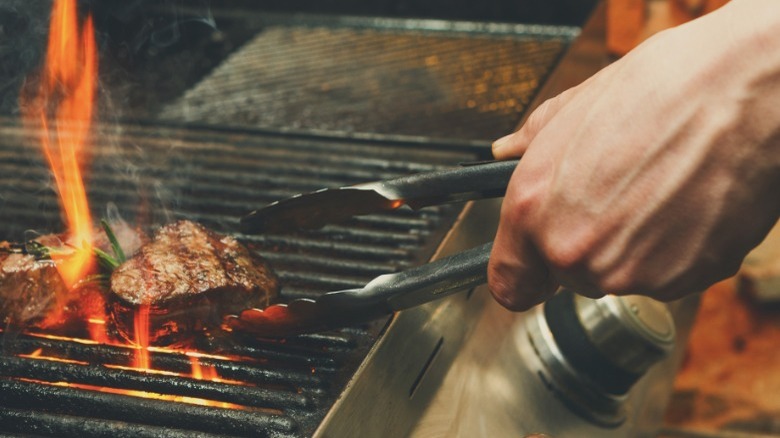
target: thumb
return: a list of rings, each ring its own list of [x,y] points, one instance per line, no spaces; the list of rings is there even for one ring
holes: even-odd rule
[[[560,110],[564,106],[569,102],[578,88],[574,87],[564,92],[553,98],[547,100],[534,110],[527,120],[519,130],[513,133],[496,140],[492,145],[492,151],[495,159],[501,160],[520,157],[524,154],[530,144],[537,135]]]

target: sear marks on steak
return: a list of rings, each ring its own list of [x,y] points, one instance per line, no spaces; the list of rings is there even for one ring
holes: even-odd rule
[[[3,241],[0,245],[0,320],[4,325],[10,322],[22,324],[45,315],[57,304],[58,300],[64,298],[67,294],[67,287],[63,281],[53,261],[49,260],[38,260],[33,255],[11,252],[11,245]]]
[[[212,232],[200,225],[189,221],[180,221],[161,228],[155,235],[152,242],[142,247],[138,254],[117,268],[111,276],[111,289],[118,296],[130,304],[137,305],[147,304],[156,305],[177,299],[213,291],[222,291],[228,294],[242,294],[246,300],[256,306],[265,306],[276,292],[277,280],[265,263],[257,257],[253,257],[246,248],[233,238]]]
[[[180,221],[163,227],[156,232],[152,241],[141,247],[137,254],[115,269],[111,277],[111,291],[118,298],[111,309],[113,321],[121,335],[132,340],[131,309],[146,305],[150,306],[150,340],[158,345],[168,345],[178,343],[197,331],[218,326],[225,315],[253,307],[266,307],[278,292],[278,279],[267,264],[232,237],[218,234],[190,221]]]

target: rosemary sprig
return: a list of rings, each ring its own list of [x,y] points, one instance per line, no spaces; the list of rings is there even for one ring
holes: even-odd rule
[[[101,226],[105,232],[109,242],[113,255],[110,254],[96,247],[92,249],[100,265],[110,272],[114,270],[126,260],[126,256],[119,243],[116,235],[107,220],[101,218]]]
[[[102,250],[96,247],[93,247],[93,251],[98,261],[98,263],[106,269],[112,271],[118,267],[121,263],[114,257]]]
[[[116,235],[107,220],[101,219],[101,225],[107,236],[113,255],[93,246],[93,251],[100,265],[111,272],[124,262],[126,261],[126,256],[119,243]],[[67,255],[73,251],[72,247],[68,249],[47,246],[33,240],[29,240],[23,245],[13,245],[8,248],[0,248],[1,252],[29,254],[35,257],[36,260],[46,260],[58,255]]]
[[[31,239],[22,246],[23,253],[29,254],[33,256],[36,260],[50,259],[53,249]]]
[[[121,247],[115,234],[106,219],[101,219],[101,225],[105,232],[108,238],[113,252],[116,260],[120,264],[126,261],[126,257]]]

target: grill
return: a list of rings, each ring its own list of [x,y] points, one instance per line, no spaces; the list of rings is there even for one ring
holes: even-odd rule
[[[283,342],[248,340],[214,349],[205,344],[201,364],[214,367],[223,379],[239,381],[245,384],[215,383],[176,375],[189,372],[190,358],[181,351],[152,350],[152,368],[176,374],[170,376],[104,366],[129,366],[134,350],[130,347],[95,344],[38,333],[4,333],[3,344],[7,354],[0,359],[0,402],[4,407],[0,431],[63,435],[85,427],[90,435],[99,436],[119,428],[132,436],[157,435],[161,426],[185,435],[193,431],[253,437],[264,431],[270,436],[307,436],[313,432],[387,322],[380,322],[333,333],[296,337]],[[89,186],[96,217],[107,214],[103,208],[112,201],[125,218],[146,217],[149,226],[178,218],[189,218],[226,232],[233,230],[239,216],[253,206],[326,185],[340,185],[426,170],[480,157],[474,150],[448,150],[433,144],[343,140],[302,136],[156,127],[126,127],[118,138],[108,129],[97,139]],[[328,290],[360,286],[375,276],[428,259],[459,210],[452,206],[398,214],[367,216],[319,231],[290,235],[238,236],[272,264],[284,284],[281,295],[286,299],[314,296]],[[21,240],[25,230],[58,230],[58,203],[47,182],[47,174],[34,141],[15,122],[2,122],[0,221],[8,225],[2,238]],[[229,409],[112,393],[111,388],[213,400],[231,404]],[[66,362],[37,359],[28,355],[41,348],[45,357],[63,358]],[[146,205],[146,194],[157,197]],[[60,382],[78,385],[63,387]]]
[[[316,296],[326,291],[360,286],[375,276],[425,262],[447,242],[471,245],[475,236],[444,237],[481,213],[476,207],[449,206],[366,216],[311,232],[251,236],[236,234],[238,218],[249,210],[296,193],[392,177],[488,158],[485,141],[510,130],[575,32],[572,28],[403,20],[242,15],[231,19],[250,21],[263,31],[182,96],[159,109],[139,113],[144,120],[97,127],[87,185],[94,218],[119,214],[129,222],[151,229],[179,218],[195,220],[221,232],[232,234],[271,263],[282,281],[282,300]],[[326,424],[334,425],[335,410],[354,423],[388,422],[402,434],[414,417],[389,416],[378,420],[376,408],[419,412],[436,381],[425,372],[436,369],[440,378],[469,325],[478,303],[457,296],[383,320],[332,332],[277,340],[246,338],[234,333],[229,339],[201,338],[191,352],[150,347],[151,373],[128,368],[136,351],[132,346],[101,344],[57,333],[3,328],[0,362],[0,433],[54,436],[310,436]],[[14,120],[0,117],[0,239],[17,241],[62,228],[52,184],[34,137]],[[221,380],[197,379],[190,375],[194,358],[201,366],[215,369]],[[376,399],[376,393],[389,394],[408,404]],[[345,45],[355,49],[349,56],[334,54]],[[482,235],[495,218],[481,219]],[[330,428],[333,436],[343,436],[343,425]],[[408,352],[410,337],[418,350]]]

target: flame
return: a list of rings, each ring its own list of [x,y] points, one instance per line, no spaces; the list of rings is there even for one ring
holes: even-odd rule
[[[215,367],[205,365],[201,365],[197,357],[190,356],[190,360],[192,368],[192,377],[196,379],[201,380],[220,381],[218,373]]]
[[[38,90],[29,101],[23,97],[24,118],[27,123],[42,129],[41,146],[54,176],[60,199],[60,204],[67,223],[71,251],[52,255],[67,286],[71,288],[91,270],[95,263],[92,252],[92,222],[81,172],[87,146],[89,142],[90,126],[93,116],[98,64],[92,17],[88,16],[79,30],[76,0],[56,0],[53,5],[45,64]]]
[[[140,305],[135,313],[134,320],[134,324],[135,344],[136,352],[134,360],[134,367],[139,369],[150,370],[149,345],[149,319],[150,305],[146,304],[147,305]]]

